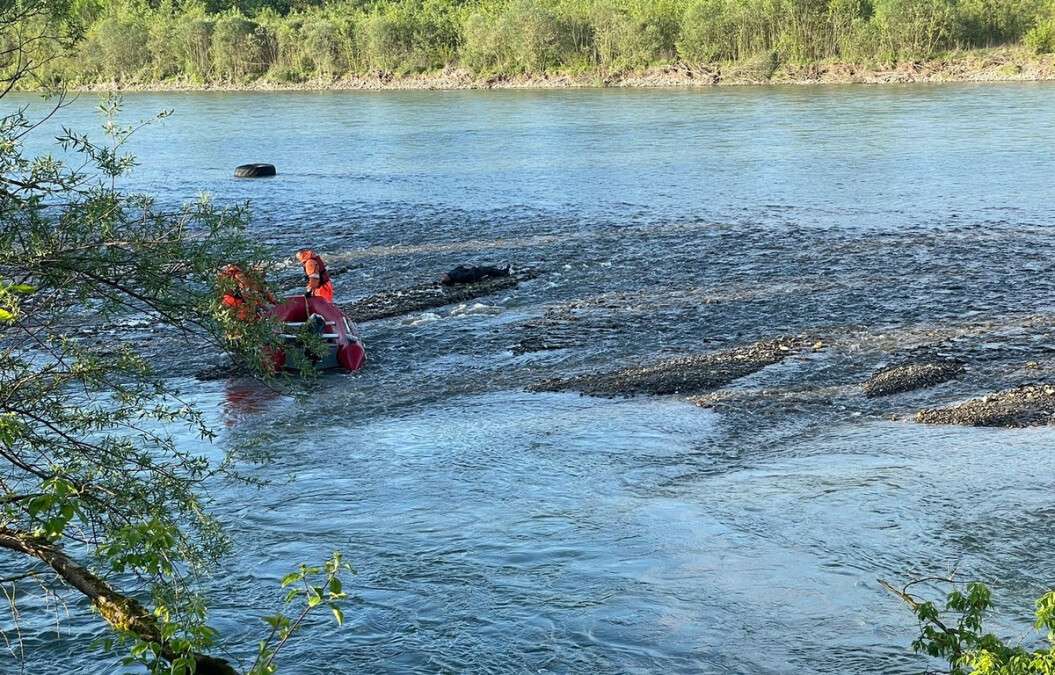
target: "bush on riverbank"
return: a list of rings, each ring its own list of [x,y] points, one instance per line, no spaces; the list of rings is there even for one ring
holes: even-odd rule
[[[350,1],[324,4],[278,0],[214,0],[205,5],[197,0],[100,0],[85,5],[82,13],[88,36],[75,56],[49,62],[49,78],[80,85],[101,82],[140,84],[173,80],[202,83],[244,83],[258,79],[282,82],[331,79],[382,72],[399,76],[459,66],[478,76],[584,72],[611,73],[682,61],[694,64],[765,61],[801,65],[825,61],[867,64],[922,60],[950,50],[1024,44],[1037,53],[1055,51],[1055,4],[1050,0],[474,0],[382,0],[370,5]]]
[[[1036,53],[1043,54],[1055,52],[1055,2],[1051,2],[1042,12],[1040,16],[1031,28],[1026,32],[1024,40],[1026,46]]]

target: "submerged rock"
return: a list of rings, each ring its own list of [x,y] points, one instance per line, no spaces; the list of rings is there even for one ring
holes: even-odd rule
[[[607,292],[563,302],[546,308],[544,314],[514,325],[514,334],[518,335],[517,342],[510,347],[514,355],[600,344],[605,341],[621,341],[637,330],[644,330],[657,324],[667,325],[691,322],[697,317],[701,306],[735,299],[742,300],[752,298],[750,291],[728,284],[720,289],[655,285],[640,290]]]
[[[1047,384],[1027,384],[947,407],[921,410],[915,416],[916,422],[930,424],[952,424],[968,426],[1001,427],[1022,427],[1050,425],[1055,421],[1055,386]]]
[[[607,333],[596,326],[594,321],[580,319],[570,307],[548,308],[544,315],[522,323],[516,328],[520,333],[519,340],[510,348],[514,355],[536,352],[562,349],[579,346],[589,341],[598,342],[607,337]],[[618,325],[625,329],[623,324]]]
[[[342,306],[342,310],[354,320],[360,322],[376,320],[418,312],[451,304],[462,303],[503,290],[515,287],[520,282],[538,276],[533,270],[506,277],[494,278],[475,283],[445,286],[437,282],[382,292]]]
[[[247,369],[229,361],[219,363],[215,363],[207,366],[197,371],[194,376],[198,381],[212,381],[225,379],[248,373]]]
[[[604,396],[631,396],[641,394],[662,395],[679,394],[688,395],[706,393],[783,360],[792,354],[810,346],[814,341],[798,337],[782,337],[706,354],[668,359],[640,367],[627,368],[613,372],[586,374],[564,379],[551,379],[529,387],[530,391],[542,392],[577,391],[586,394]]]
[[[699,407],[711,409],[739,410],[753,416],[760,413],[772,417],[784,415],[789,411],[801,412],[810,408],[820,408],[828,411],[837,399],[848,396],[851,388],[844,385],[825,385],[827,386],[756,388],[745,388],[721,389],[689,399]]]
[[[402,324],[408,326],[414,327],[441,320],[443,317],[436,313],[432,312],[427,312],[415,317],[408,317],[402,320]]]
[[[932,386],[954,379],[965,371],[963,363],[958,361],[934,361],[906,363],[886,368],[875,373],[863,385],[864,394],[869,397],[879,397]]]
[[[475,303],[471,305],[464,303],[450,311],[450,316],[455,317],[481,315],[496,315],[502,313],[502,308],[496,306],[479,303]]]

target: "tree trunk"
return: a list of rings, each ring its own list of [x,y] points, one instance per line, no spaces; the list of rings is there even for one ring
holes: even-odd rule
[[[162,647],[162,656],[170,661],[181,656],[170,651],[162,643],[159,630],[152,613],[135,600],[118,593],[104,581],[73,560],[58,548],[27,533],[0,527],[0,546],[37,558],[51,567],[60,578],[86,596],[97,609],[102,617],[116,630],[133,634],[145,641],[157,644]],[[197,675],[237,675],[237,671],[225,660],[193,652]]]

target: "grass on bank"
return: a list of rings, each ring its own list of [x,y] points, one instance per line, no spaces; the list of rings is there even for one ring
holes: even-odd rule
[[[196,0],[76,0],[77,16],[85,35],[72,55],[54,54],[40,71],[42,81],[82,87],[102,83],[137,86],[171,82],[188,86],[268,83],[280,86],[361,77],[395,78],[457,70],[476,78],[528,77],[557,74],[599,78],[674,64],[723,64],[726,71],[744,71],[748,80],[767,80],[781,69],[791,72],[806,66],[836,62],[877,69],[963,51],[1009,46],[1018,53],[1044,54],[1055,51],[1055,0],[474,0],[390,0],[313,3],[285,0],[214,0],[209,4]]]

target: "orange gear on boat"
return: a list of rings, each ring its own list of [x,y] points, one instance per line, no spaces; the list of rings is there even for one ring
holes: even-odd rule
[[[221,304],[233,312],[236,319],[243,322],[249,322],[258,319],[265,303],[275,304],[275,298],[263,285],[259,280],[247,274],[238,266],[232,264],[225,267],[219,274],[220,285],[224,292],[221,298]]]
[[[331,303],[333,302],[333,285],[324,263],[320,256],[310,249],[300,249],[294,258],[303,265],[307,292],[312,296],[321,298]]]

